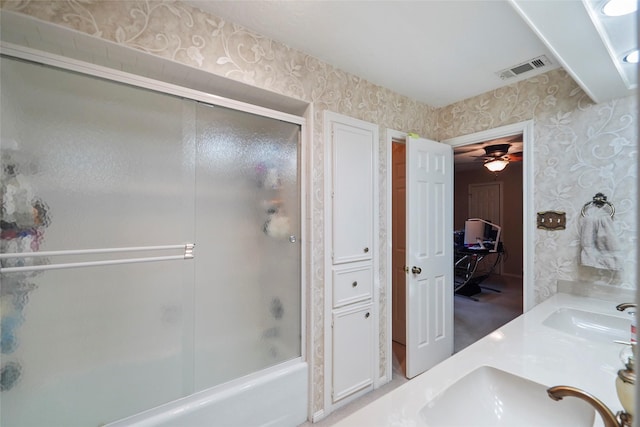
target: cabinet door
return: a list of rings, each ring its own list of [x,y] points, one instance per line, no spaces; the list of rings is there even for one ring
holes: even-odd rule
[[[332,178],[333,206],[332,212],[333,226],[333,264],[371,259],[372,254],[373,220],[374,209],[373,202],[373,186],[374,182],[373,167],[374,134],[371,130],[341,123],[334,123],[332,130],[333,165]]]
[[[374,318],[371,304],[351,306],[347,309],[334,311],[333,322],[333,391],[332,396],[334,402],[365,388],[373,383],[373,332]]]

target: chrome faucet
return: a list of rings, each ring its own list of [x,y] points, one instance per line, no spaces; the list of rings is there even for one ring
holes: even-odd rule
[[[601,401],[592,395],[580,389],[569,386],[554,386],[547,390],[549,397],[556,401],[562,400],[562,398],[567,396],[579,398],[587,402],[599,413],[602,418],[604,423],[604,427],[624,427],[631,426],[632,424],[631,416],[626,413],[621,411],[616,415]]]
[[[618,305],[617,304],[616,309],[619,311],[624,311],[629,308],[636,308],[638,304],[634,303],[622,303]]]

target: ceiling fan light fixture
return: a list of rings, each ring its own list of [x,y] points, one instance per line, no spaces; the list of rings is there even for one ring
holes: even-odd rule
[[[504,159],[498,158],[487,161],[483,164],[489,171],[494,172],[499,172],[503,170],[508,165],[509,161]]]

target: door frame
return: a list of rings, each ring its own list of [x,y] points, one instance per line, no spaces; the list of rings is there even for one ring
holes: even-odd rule
[[[535,306],[534,269],[534,254],[535,250],[534,239],[535,232],[534,209],[534,163],[533,156],[534,134],[534,124],[533,119],[517,123],[494,128],[467,135],[447,139],[442,142],[450,145],[454,148],[471,144],[480,143],[489,140],[523,134],[523,185],[522,190],[523,216],[522,220],[523,226],[523,314]]]
[[[523,313],[535,306],[534,279],[534,238],[535,226],[532,213],[534,208],[533,192],[534,188],[534,166],[533,155],[534,133],[534,124],[533,119],[521,122],[494,128],[467,135],[447,139],[440,142],[456,147],[472,144],[519,134],[523,134],[523,219]],[[385,138],[387,166],[385,176],[386,190],[385,221],[387,225],[386,252],[384,263],[386,267],[386,283],[381,283],[387,297],[385,310],[386,322],[385,328],[388,333],[384,343],[386,358],[386,375],[375,379],[375,387],[392,380],[392,363],[393,359],[392,340],[392,277],[390,270],[392,263],[392,209],[391,205],[392,195],[392,168],[390,162],[393,141],[404,141],[409,133],[387,128]]]

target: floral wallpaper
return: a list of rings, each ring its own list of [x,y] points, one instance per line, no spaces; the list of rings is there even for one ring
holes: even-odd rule
[[[386,283],[388,274],[386,239],[386,171],[389,164],[385,144],[385,128],[417,133],[427,138],[440,140],[529,119],[535,119],[535,210],[562,209],[568,213],[568,229],[564,232],[536,232],[536,293],[538,302],[555,292],[555,279],[597,280],[618,286],[633,287],[636,274],[629,269],[618,274],[592,274],[577,265],[577,229],[576,214],[596,190],[604,192],[616,206],[616,225],[628,255],[629,266],[635,266],[635,185],[629,184],[637,175],[635,162],[637,113],[635,98],[594,106],[583,92],[563,70],[556,70],[510,86],[439,109],[425,105],[338,69],[315,58],[207,13],[175,1],[33,0],[1,0],[0,7],[73,29],[161,57],[311,103],[314,108],[314,125],[311,151],[313,160],[310,175],[313,212],[310,306],[313,329],[308,336],[311,341],[312,378],[311,413],[324,410],[324,264],[323,111],[329,110],[380,125],[379,163],[380,216],[379,283]],[[385,343],[388,337],[386,311],[387,295],[382,287],[379,295],[380,355],[379,376],[386,375],[387,356]],[[615,156],[615,172],[610,165]]]
[[[638,112],[637,97],[633,96],[595,105],[565,71],[558,69],[443,108],[438,111],[438,136],[440,140],[532,119],[534,123],[534,212],[528,213],[535,219],[536,212],[550,210],[564,211],[567,215],[567,229],[562,231],[536,230],[534,260],[535,299],[537,304],[557,292],[557,280],[593,283],[631,289],[636,289],[637,249],[637,146]],[[619,271],[592,268],[580,265],[580,214],[583,206],[592,199],[597,192],[603,192],[615,207],[614,228],[623,258],[624,269]]]

